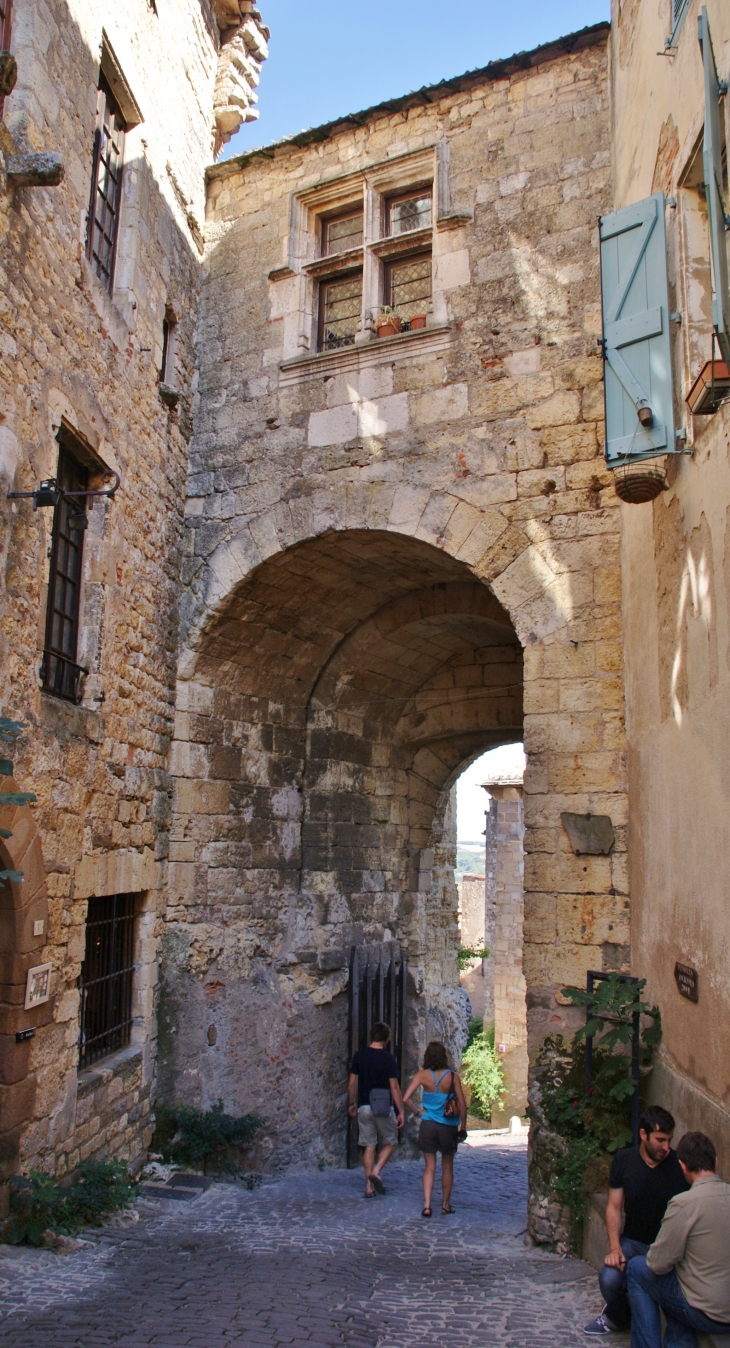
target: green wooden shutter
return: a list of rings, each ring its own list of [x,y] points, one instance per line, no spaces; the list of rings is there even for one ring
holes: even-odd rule
[[[606,433],[605,455],[609,467],[614,468],[623,463],[677,451],[675,441],[664,196],[661,192],[600,219],[600,233]],[[651,425],[641,425],[639,411],[647,417],[650,408]]]
[[[705,116],[703,150],[704,175],[709,227],[713,291],[713,323],[724,360],[730,362],[730,297],[728,283],[728,261],[726,231],[726,212],[723,194],[722,144],[719,100],[721,91],[714,55],[706,7],[703,7],[698,19],[700,44],[703,58],[705,91]]]

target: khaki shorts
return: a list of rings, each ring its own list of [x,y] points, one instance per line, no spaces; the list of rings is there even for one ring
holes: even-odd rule
[[[395,1111],[391,1108],[389,1116],[374,1116],[370,1105],[358,1107],[358,1143],[360,1147],[369,1147],[390,1145],[395,1146],[398,1140]]]

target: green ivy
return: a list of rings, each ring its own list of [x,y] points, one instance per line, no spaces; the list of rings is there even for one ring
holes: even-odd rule
[[[158,1109],[153,1148],[171,1163],[201,1168],[206,1174],[209,1167],[220,1173],[232,1173],[240,1168],[231,1155],[231,1150],[246,1145],[252,1141],[262,1126],[261,1121],[253,1114],[237,1117],[224,1113],[222,1099],[210,1111],[202,1111],[186,1106]]]
[[[9,1216],[3,1229],[3,1239],[10,1244],[41,1245],[44,1233],[49,1230],[57,1234],[72,1235],[84,1227],[100,1224],[107,1215],[132,1204],[138,1188],[129,1178],[126,1163],[117,1161],[86,1162],[81,1165],[70,1183],[59,1183],[51,1176],[33,1170],[28,1177],[10,1176]]]
[[[554,1196],[569,1207],[571,1236],[575,1250],[579,1250],[590,1193],[606,1182],[612,1153],[632,1142],[631,1116],[634,1088],[631,1060],[631,1045],[634,1013],[641,1015],[639,1058],[640,1083],[651,1069],[653,1051],[661,1038],[661,1017],[658,1009],[642,1000],[646,980],[631,984],[613,974],[597,983],[592,994],[575,987],[564,988],[561,994],[575,1006],[592,1005],[592,1018],[576,1034],[571,1045],[564,1045],[560,1035],[546,1041],[536,1070],[541,1082],[541,1100],[546,1122],[565,1144],[554,1162],[553,1181]],[[593,1035],[591,1086],[586,1093],[585,1038]],[[544,1070],[548,1060],[552,1065],[549,1071]]]

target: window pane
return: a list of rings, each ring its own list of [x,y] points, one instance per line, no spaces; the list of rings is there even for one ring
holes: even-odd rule
[[[352,248],[363,246],[363,213],[359,212],[340,219],[325,222],[324,229],[324,255],[338,254]]]
[[[392,202],[389,210],[390,234],[394,236],[431,226],[431,192],[423,192],[419,194]]]
[[[426,255],[390,265],[388,276],[389,281],[387,302],[394,308],[403,319],[410,319],[413,315],[427,312],[431,297],[432,288],[431,279],[431,255]]]
[[[362,273],[339,280],[325,283],[321,286],[322,319],[322,349],[331,349],[354,343],[355,334],[359,325],[362,305]]]
[[[103,83],[98,92],[98,105],[95,160],[95,178],[92,195],[91,216],[89,223],[89,257],[95,271],[110,292],[113,288],[114,251],[119,221],[124,133],[124,124],[118,108],[109,89]]]
[[[84,1067],[126,1046],[130,1041],[132,1022],[132,983],[133,979],[134,895],[125,894],[89,899],[86,940],[86,951],[79,982],[81,998],[79,1067]]]
[[[76,663],[81,587],[84,531],[70,528],[69,515],[83,513],[83,499],[62,497],[54,509],[54,515],[44,661],[43,685],[46,692],[75,702],[79,675]],[[59,485],[65,492],[84,491],[88,486],[88,473],[69,451],[62,447],[59,452],[57,479]]]

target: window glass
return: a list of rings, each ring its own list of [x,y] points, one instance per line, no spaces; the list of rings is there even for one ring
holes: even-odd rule
[[[90,898],[88,904],[85,956],[79,980],[80,1006],[79,1066],[83,1068],[127,1046],[130,1042],[132,1022],[132,999],[134,964],[134,895],[124,894]]]
[[[98,89],[97,120],[87,246],[88,257],[94,270],[111,294],[113,288],[113,277],[121,198],[121,185],[124,139],[124,124],[120,111],[106,82],[102,80]]]
[[[389,234],[395,236],[430,227],[431,223],[431,191],[422,191],[390,201],[388,210]]]
[[[77,701],[81,671],[76,662],[78,638],[84,535],[84,528],[75,527],[85,515],[84,498],[62,495],[54,509],[45,645],[42,673],[44,691],[67,700]],[[57,483],[64,493],[85,491],[88,487],[88,472],[67,449],[62,447],[59,452]]]
[[[363,242],[363,211],[353,213],[324,222],[323,227],[323,255],[327,256],[341,253],[352,248],[361,247]]]
[[[362,273],[355,273],[344,278],[323,283],[320,289],[320,349],[327,350],[353,344],[360,321],[362,305]]]
[[[396,310],[401,319],[409,319],[415,315],[427,312],[432,294],[432,270],[430,253],[391,263],[387,271],[386,303]]]

